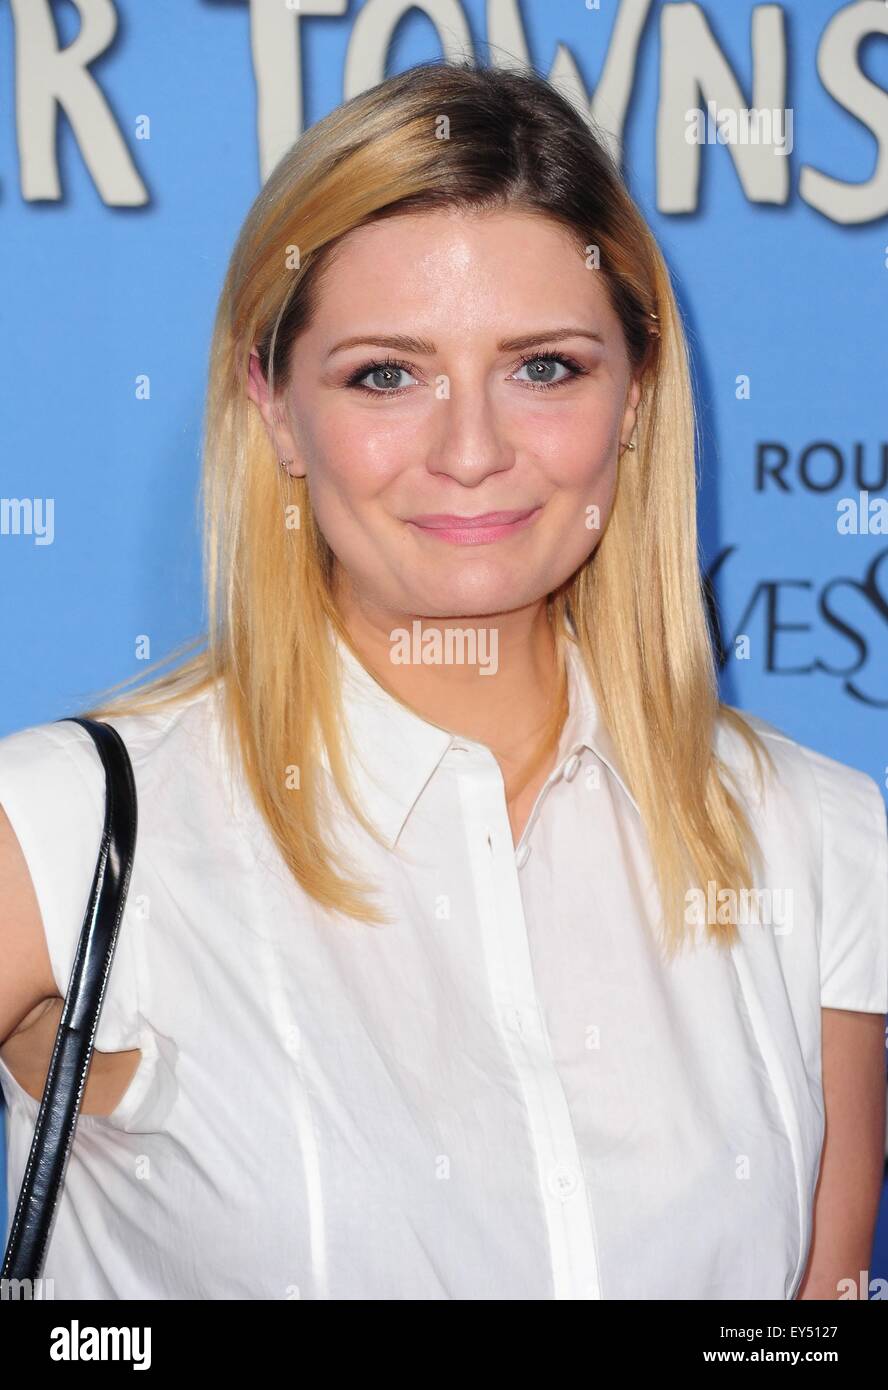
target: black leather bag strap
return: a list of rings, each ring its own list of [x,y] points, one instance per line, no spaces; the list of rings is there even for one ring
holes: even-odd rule
[[[71,717],[91,734],[104,767],[106,791],[104,827],[93,882],[42,1097],[29,1158],[11,1227],[2,1270],[3,1280],[38,1280],[42,1269],[79,1115],[96,1033],[123,912],[134,858],[137,826],[136,787],[131,763],[123,740],[112,726],[88,718]]]

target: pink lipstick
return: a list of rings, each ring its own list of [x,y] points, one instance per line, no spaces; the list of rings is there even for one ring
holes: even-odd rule
[[[483,544],[509,536],[531,524],[542,508],[538,506],[529,509],[496,511],[470,516],[447,514],[433,514],[417,516],[409,519],[408,524],[427,535],[456,544],[469,545]]]

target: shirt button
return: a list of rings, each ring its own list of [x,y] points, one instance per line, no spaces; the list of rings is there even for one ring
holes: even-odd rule
[[[566,781],[570,782],[574,777],[579,768],[581,760],[578,754],[574,754],[569,758],[564,767],[563,775]]]
[[[579,1179],[575,1169],[571,1166],[560,1162],[550,1169],[547,1180],[548,1190],[555,1196],[565,1201],[576,1192],[579,1184]]]
[[[511,1030],[519,1034],[539,1037],[540,1031],[539,1016],[533,1008],[516,1005],[505,1007],[502,1012],[501,1017],[505,1025]]]
[[[515,857],[517,868],[520,869],[526,864],[531,852],[531,847],[527,842],[519,847],[516,853]]]

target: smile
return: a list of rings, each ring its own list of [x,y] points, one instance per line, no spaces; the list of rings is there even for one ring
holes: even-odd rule
[[[474,516],[465,516],[438,514],[418,516],[408,520],[407,524],[426,535],[455,544],[464,545],[484,544],[512,535],[533,523],[542,508],[538,506],[531,509],[491,512]]]

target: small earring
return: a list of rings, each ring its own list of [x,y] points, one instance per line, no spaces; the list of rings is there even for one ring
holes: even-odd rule
[[[630,441],[622,446],[624,450],[636,450],[636,445],[634,441]]]
[[[286,468],[294,461],[291,459],[287,459],[279,458],[278,462],[281,467]]]

